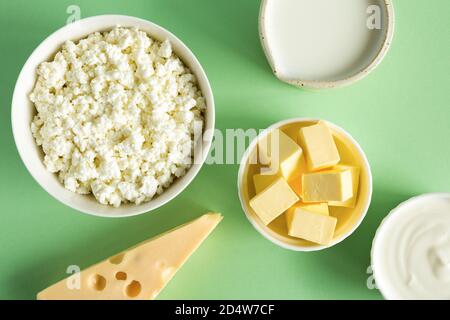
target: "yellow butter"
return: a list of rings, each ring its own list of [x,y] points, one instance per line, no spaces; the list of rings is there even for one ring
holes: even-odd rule
[[[299,207],[305,210],[321,214],[325,215],[329,215],[329,211],[328,204],[326,203],[317,203],[305,204],[303,203],[299,205]]]
[[[253,180],[256,194],[260,193],[262,191],[274,182],[280,176],[276,175],[260,174],[256,174],[253,176]]]
[[[297,202],[299,198],[284,179],[281,177],[277,179],[269,186],[252,198],[249,203],[251,207],[265,225],[267,225],[289,208]]]
[[[301,188],[301,175],[293,175],[287,182],[294,192],[296,193],[298,197],[301,197],[302,193]]]
[[[288,183],[300,198],[302,194],[302,175],[308,171],[307,169],[306,160],[304,156],[302,155],[298,165],[293,172],[288,180]]]
[[[256,194],[260,193],[262,191],[275,181],[276,179],[280,177],[280,175],[278,174],[274,175],[256,174],[253,176],[253,180]],[[294,174],[287,182],[294,192],[300,197],[301,197],[301,175],[298,175]]]
[[[349,200],[353,195],[352,171],[348,169],[333,169],[335,170],[322,171],[320,172],[303,174],[302,179],[302,198],[303,202],[323,202],[336,201],[343,202]]]
[[[327,216],[329,215],[329,211],[328,204],[326,203],[314,203],[308,204],[302,203],[298,203],[288,209],[285,214],[286,222],[288,229],[288,233],[292,233],[295,234],[295,231],[291,232],[289,230],[293,229],[292,228],[296,210],[298,209],[316,213],[321,214]]]
[[[274,174],[278,172],[287,180],[289,179],[299,166],[299,162],[302,156],[302,149],[298,144],[281,130],[276,129],[258,142],[258,149],[259,159],[261,164],[270,166]]]
[[[353,208],[355,207],[358,195],[359,184],[360,174],[360,168],[358,167],[340,165],[335,167],[341,170],[349,169],[351,171],[352,177],[352,184],[353,196],[349,199],[346,201],[341,202],[335,201],[329,201],[328,204],[330,206],[338,206],[342,207]]]
[[[340,159],[339,153],[331,132],[327,125],[321,122],[311,126],[301,128],[299,132],[299,143],[304,147],[308,165],[312,171],[319,170],[333,166],[339,163]]]
[[[301,158],[298,163],[298,164],[287,180],[286,180],[294,192],[301,198],[302,193],[301,189],[302,175],[303,173],[307,172],[307,168],[305,159],[302,155]],[[260,173],[253,175],[253,180],[255,188],[255,192],[258,193],[275,181],[278,177],[282,176],[279,171],[275,174],[270,174]],[[271,173],[271,168],[261,167],[262,171]]]
[[[277,174],[270,175],[259,173],[258,173],[253,176],[253,183],[255,187],[255,193],[257,194],[259,193],[269,186],[277,179],[281,176]],[[295,176],[287,181],[287,182],[294,192],[300,197],[302,193],[301,188],[301,175],[297,176]]]
[[[41,300],[103,300],[154,299],[191,255],[195,251],[222,219],[221,215],[217,213],[209,213],[195,220],[152,239],[146,241],[117,255],[84,270],[80,273],[76,274],[49,287],[38,294],[37,298]],[[75,287],[79,278],[79,288]]]
[[[332,241],[337,222],[337,218],[331,216],[309,210],[308,208],[299,206],[289,210],[286,215],[288,227],[288,234],[293,237],[304,239],[318,244],[327,245]]]

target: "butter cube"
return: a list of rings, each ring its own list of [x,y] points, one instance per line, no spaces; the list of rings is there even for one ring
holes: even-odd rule
[[[336,169],[332,170],[303,174],[302,179],[302,198],[303,202],[323,202],[336,201],[343,202],[349,200],[353,195],[352,171],[348,169]]]
[[[290,236],[299,238],[323,245],[328,245],[332,240],[337,222],[337,218],[307,210],[303,207],[297,207],[287,215],[288,225],[288,233]]]
[[[250,200],[250,206],[255,212],[265,225],[267,225],[289,208],[297,202],[299,198],[284,179],[280,177]]]
[[[340,161],[340,156],[331,132],[327,125],[320,122],[320,123],[307,127],[301,128],[299,132],[299,142],[305,149],[305,151],[309,168],[314,171],[334,166]]]
[[[256,174],[253,176],[253,180],[256,194],[260,193],[262,191],[271,184],[278,178],[281,176],[278,174],[265,174],[259,173],[261,174]],[[289,185],[296,194],[300,197],[301,195],[301,174],[297,175],[293,174],[291,179],[287,181]]]
[[[299,175],[295,175],[295,174],[287,181],[290,186],[295,193],[296,193],[300,198],[302,194],[301,187],[301,183],[302,179],[300,178],[303,176]]]
[[[326,215],[328,216],[329,215],[329,211],[328,204],[326,203],[317,203],[305,204],[303,203],[299,205],[299,207],[305,210],[313,212],[320,214]]]
[[[298,167],[302,154],[302,149],[296,142],[283,132],[280,130],[276,129],[263,138],[258,143],[258,149],[260,162],[265,165],[269,165],[274,172],[274,173],[279,172],[287,181]]]
[[[329,201],[328,204],[330,206],[338,206],[343,207],[354,208],[356,204],[358,193],[360,174],[360,168],[358,167],[340,165],[335,167],[338,168],[342,170],[348,169],[351,171],[352,177],[352,184],[353,196],[349,199],[346,201],[341,202],[335,201]]]
[[[272,173],[270,168],[266,168],[262,167],[261,169],[261,173],[253,175],[253,180],[255,188],[255,192],[258,193],[260,192],[269,185],[282,175],[278,172],[275,174],[270,174]],[[302,156],[298,165],[287,181],[290,186],[300,198],[302,194],[301,190],[301,186],[302,174],[307,171],[305,158]],[[262,172],[265,171],[265,173]]]
[[[309,212],[313,212],[319,214],[326,215],[324,216],[329,216],[329,209],[327,203],[315,203],[307,204],[303,203],[299,203],[287,209],[285,216],[288,229],[289,231],[292,227],[292,222],[294,221],[295,213],[297,209],[301,210],[305,210]]]
[[[302,156],[298,165],[295,170],[291,175],[287,182],[300,198],[302,194],[302,185],[301,187],[302,181],[302,175],[309,170],[307,170],[306,160],[304,156]]]
[[[280,176],[276,175],[265,174],[259,173],[261,174],[256,174],[253,176],[253,180],[256,194],[260,193],[262,191],[273,183]]]

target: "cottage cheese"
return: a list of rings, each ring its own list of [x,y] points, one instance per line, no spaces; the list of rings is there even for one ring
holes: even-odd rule
[[[30,127],[37,143],[43,149],[45,166],[49,171],[57,174],[61,182],[68,190],[81,194],[92,193],[99,202],[117,207],[128,202],[138,204],[151,199],[162,192],[177,178],[183,176],[193,162],[194,126],[202,125],[206,104],[194,75],[173,52],[169,41],[159,42],[148,36],[145,32],[135,29],[117,27],[109,32],[92,34],[77,43],[68,40],[52,61],[42,63],[37,70],[38,78],[30,98],[38,111]]]

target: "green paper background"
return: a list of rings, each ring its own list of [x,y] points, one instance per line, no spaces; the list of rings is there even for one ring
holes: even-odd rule
[[[0,299],[34,299],[37,292],[63,277],[67,266],[73,264],[85,267],[138,242],[198,216],[208,210],[221,211],[226,219],[179,272],[158,298],[167,299],[381,299],[379,292],[368,288],[371,241],[380,222],[387,213],[400,202],[420,193],[450,191],[450,149],[448,145],[450,134],[449,86],[450,74],[450,0],[395,0],[396,30],[392,47],[382,64],[365,79],[349,87],[324,91],[301,90],[278,81],[272,74],[260,46],[257,27],[259,0],[109,0],[58,1],[0,0],[0,153]],[[342,243],[322,252],[300,253],[279,248],[259,235],[247,221],[240,206],[236,187],[237,165],[205,165],[193,183],[177,198],[162,208],[137,217],[118,219],[97,218],[76,212],[52,198],[32,179],[18,156],[11,133],[10,112],[12,92],[20,69],[34,48],[48,35],[65,24],[67,17],[66,8],[72,4],[80,5],[82,17],[111,13],[131,15],[150,20],[170,30],[186,43],[198,57],[208,74],[215,95],[217,128],[264,128],[277,121],[292,117],[316,117],[326,119],[343,127],[359,141],[370,161],[374,180],[374,193],[371,207],[365,220],[356,232]]]

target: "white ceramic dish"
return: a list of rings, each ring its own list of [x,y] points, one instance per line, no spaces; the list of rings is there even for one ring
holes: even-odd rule
[[[433,252],[426,242],[427,236],[425,230],[438,239],[443,235],[423,223],[423,220],[428,221],[433,221],[431,217],[435,217],[435,209],[431,209],[435,205],[444,205],[444,214],[450,213],[450,193],[431,193],[413,197],[403,202],[393,209],[390,212],[383,220],[378,228],[372,243],[371,256],[371,264],[376,285],[385,299],[392,300],[415,299],[448,299],[448,291],[446,298],[442,288],[448,288],[448,282],[436,282],[440,285],[435,288],[431,289],[425,286],[420,286],[424,291],[419,293],[415,291],[417,288],[411,289],[404,286],[401,280],[405,274],[399,274],[398,270],[392,270],[387,266],[394,266],[400,270],[404,270],[409,267],[405,258],[395,249],[402,248],[413,248],[417,250],[410,249],[417,255],[420,255],[420,265],[428,260],[431,271],[435,271],[431,267],[434,264],[429,260]],[[425,269],[421,269],[421,274],[415,275],[419,277],[424,277],[429,281],[432,276],[436,276],[434,272],[429,272]],[[435,221],[433,223],[443,228],[448,225],[449,218],[447,216],[445,226],[441,220]],[[422,229],[418,229],[416,224],[406,220],[408,216],[413,218],[417,223],[424,225]],[[404,231],[412,232],[412,237],[402,237]],[[420,243],[416,243],[414,248],[412,243],[406,240],[416,240],[420,239]],[[423,284],[417,278],[414,283]],[[448,275],[449,268],[448,263],[446,267]],[[448,229],[445,229],[444,232],[448,233]],[[415,263],[414,267],[420,266]],[[387,247],[393,251],[386,250]],[[448,241],[446,249],[448,250]]]
[[[175,52],[197,77],[200,88],[206,100],[207,106],[205,121],[204,132],[212,132],[215,124],[215,111],[213,95],[209,81],[201,65],[195,56],[182,41],[165,29],[151,22],[134,17],[117,15],[103,15],[87,18],[65,26],[53,33],[36,48],[26,62],[17,80],[12,101],[12,125],[15,142],[19,153],[27,169],[38,183],[52,196],[63,203],[79,211],[97,216],[112,217],[122,217],[135,215],[150,211],[159,207],[171,200],[184,190],[198,173],[209,151],[212,140],[212,135],[204,135],[202,141],[198,141],[195,151],[196,162],[182,178],[178,179],[160,195],[148,202],[139,205],[129,204],[116,208],[98,203],[93,196],[81,195],[71,192],[64,188],[55,175],[47,171],[43,163],[43,154],[41,148],[37,146],[31,132],[30,126],[36,109],[29,99],[29,95],[35,85],[37,68],[40,63],[50,60],[66,40],[79,40],[94,32],[110,30],[118,25],[126,27],[136,27],[146,32],[152,37],[161,41],[169,39]]]
[[[394,33],[394,10],[391,0],[263,0],[261,4],[259,23],[260,35],[262,46],[273,72],[280,80],[296,86],[319,89],[345,86],[363,78],[379,65],[389,49]],[[371,18],[373,13],[377,15],[379,23],[374,28]]]
[[[363,220],[367,212],[370,205],[372,193],[372,178],[370,165],[362,149],[356,141],[343,129],[331,123],[326,122],[332,132],[341,154],[341,159],[348,164],[358,165],[361,169],[359,193],[357,203],[354,209],[337,209],[342,218],[345,218],[345,223],[340,225],[338,220],[338,225],[336,228],[335,236],[329,245],[322,245],[316,244],[300,239],[292,238],[265,225],[257,216],[249,205],[249,200],[252,196],[250,193],[249,180],[251,180],[250,167],[248,163],[251,156],[256,149],[258,139],[275,129],[281,129],[286,132],[297,129],[297,125],[311,125],[320,121],[319,119],[297,118],[293,118],[273,124],[252,141],[241,159],[237,182],[238,186],[238,192],[242,208],[247,218],[256,230],[267,239],[279,246],[290,250],[299,251],[315,251],[325,249],[335,245],[347,238],[356,230]],[[346,151],[342,153],[344,146]]]

